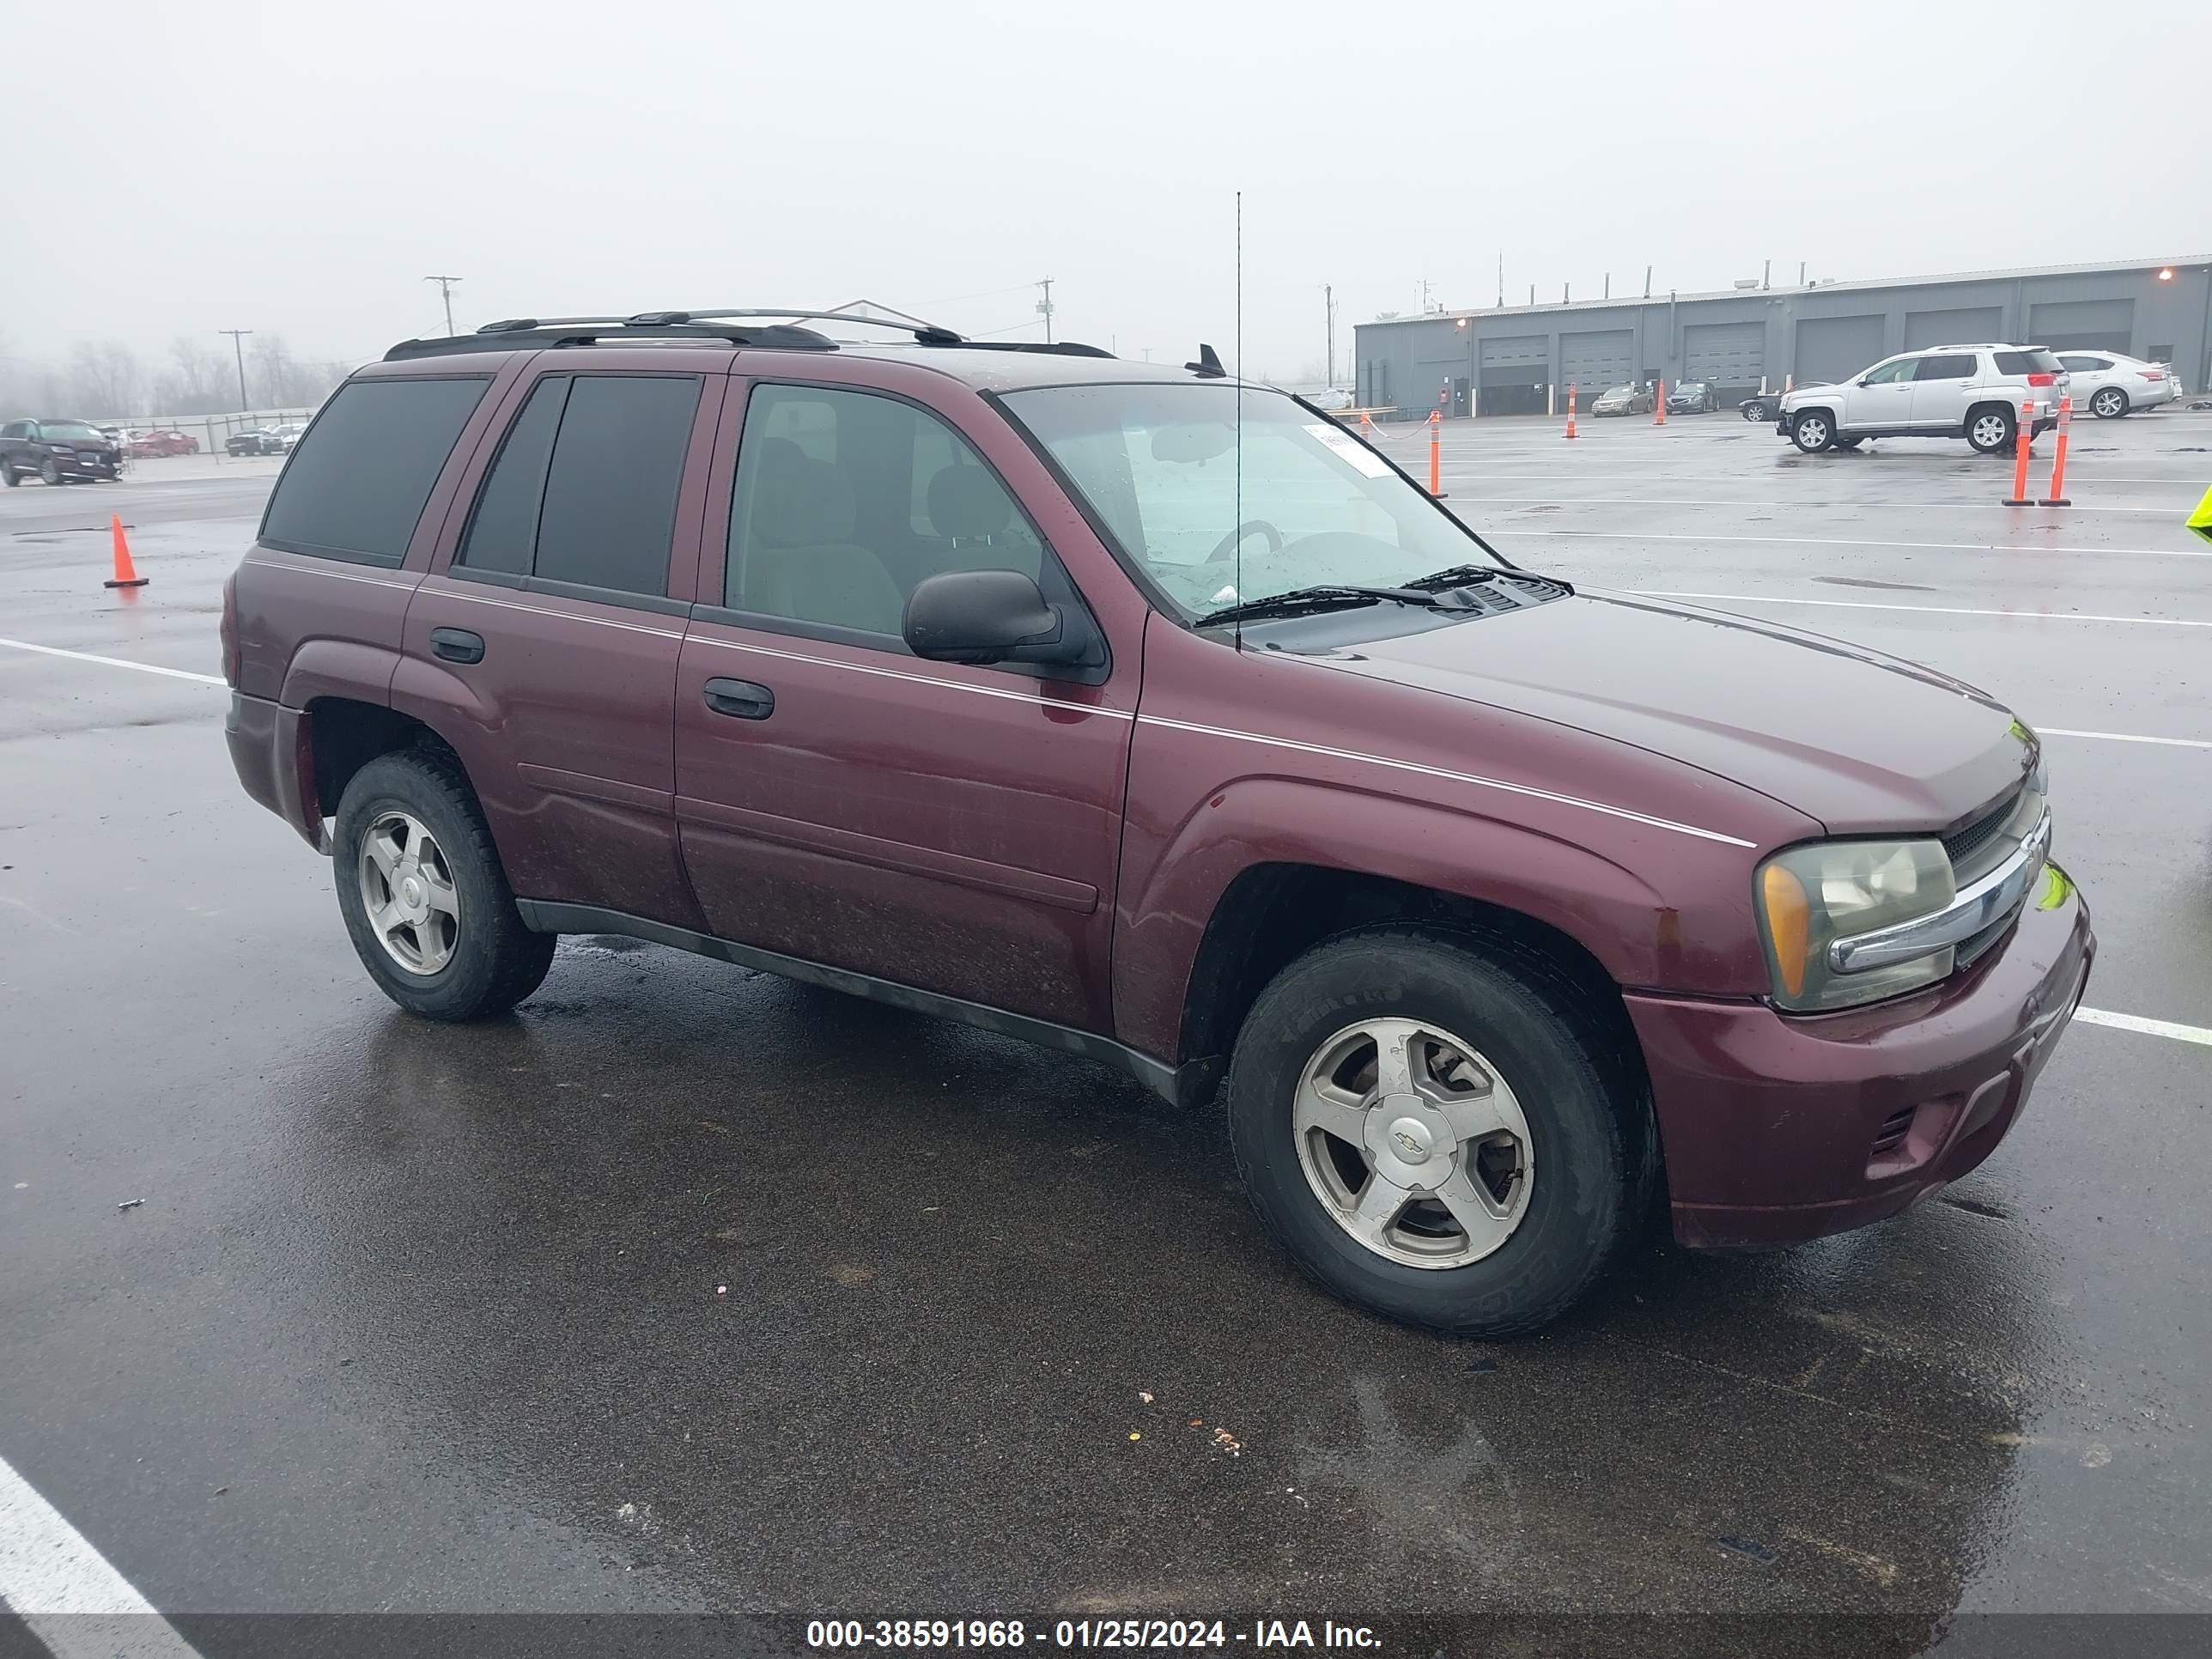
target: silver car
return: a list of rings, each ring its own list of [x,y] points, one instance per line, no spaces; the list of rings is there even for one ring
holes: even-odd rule
[[[2075,407],[2106,419],[2118,418],[2136,410],[2152,410],[2179,396],[2182,390],[2169,368],[2108,351],[2061,352],[2058,361],[2070,374],[2070,392]]]

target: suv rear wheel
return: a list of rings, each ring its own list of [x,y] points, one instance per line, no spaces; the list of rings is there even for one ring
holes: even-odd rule
[[[340,908],[359,957],[386,995],[407,1012],[441,1020],[468,1020],[506,1012],[538,988],[550,968],[556,939],[525,928],[473,794],[458,765],[441,753],[416,750],[380,757],[362,768],[345,788],[337,811],[333,861]]]
[[[2017,425],[2016,415],[2008,407],[2001,404],[1977,407],[1966,418],[1966,434],[1972,448],[1982,454],[2001,453],[2013,447]]]
[[[2122,417],[2130,412],[2130,401],[2124,390],[2117,386],[2106,386],[2099,389],[2090,398],[2090,410],[2098,418],[2111,419]]]
[[[1286,968],[1257,999],[1237,1042],[1227,1090],[1228,1120],[1239,1169],[1260,1217],[1305,1272],[1340,1297],[1399,1320],[1467,1335],[1504,1336],[1533,1330],[1556,1317],[1586,1291],[1642,1215],[1650,1188],[1653,1139],[1640,1091],[1626,1101],[1598,1022],[1583,1011],[1575,989],[1537,959],[1399,928],[1347,935],[1316,947]]]
[[[1826,410],[1807,410],[1796,416],[1791,428],[1792,441],[1801,451],[1807,453],[1817,453],[1829,449],[1834,442],[1835,435],[1832,417]]]

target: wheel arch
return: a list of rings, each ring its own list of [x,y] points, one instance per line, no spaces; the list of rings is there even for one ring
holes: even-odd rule
[[[1510,906],[1396,878],[1325,865],[1272,862],[1249,866],[1229,884],[1210,915],[1194,957],[1183,1004],[1180,1051],[1188,1060],[1226,1055],[1255,1000],[1272,979],[1297,957],[1328,939],[1383,927],[1406,927],[1512,958],[1537,963],[1575,992],[1577,1001],[1602,1024],[1612,1048],[1641,1057],[1618,981],[1584,943],[1555,923]]]

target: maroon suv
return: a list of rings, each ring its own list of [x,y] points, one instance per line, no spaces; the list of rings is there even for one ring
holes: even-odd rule
[[[334,859],[340,911],[368,971],[402,1008],[447,1020],[498,1014],[539,986],[560,933],[623,933],[976,1024],[1122,1068],[1174,1100],[1201,1102],[1223,1083],[1237,1159],[1261,1215],[1302,1266],[1333,1290],[1394,1316],[1464,1333],[1527,1331],[1571,1304],[1664,1188],[1676,1236],[1691,1245],[1771,1245],[1892,1215],[1978,1164],[2008,1130],[2082,990],[2094,945],[2084,903],[2053,864],[2039,742],[1986,695],[1923,668],[1787,629],[1571,584],[1504,560],[1356,435],[1295,398],[1225,378],[1209,350],[1187,368],[1118,362],[1091,348],[986,348],[931,327],[884,347],[837,345],[795,313],[667,313],[492,325],[475,337],[403,343],[336,392],[289,459],[225,604],[229,746],[246,789]]]

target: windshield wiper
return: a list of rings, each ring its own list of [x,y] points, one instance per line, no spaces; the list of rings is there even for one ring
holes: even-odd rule
[[[1439,608],[1441,602],[1431,593],[1410,586],[1393,587],[1334,584],[1298,588],[1222,608],[1199,617],[1193,626],[1204,627],[1233,620],[1285,616],[1389,601],[1425,608]]]
[[[1498,568],[1462,564],[1414,579],[1403,585],[1407,588],[1433,592],[1498,579],[1507,573]]]

